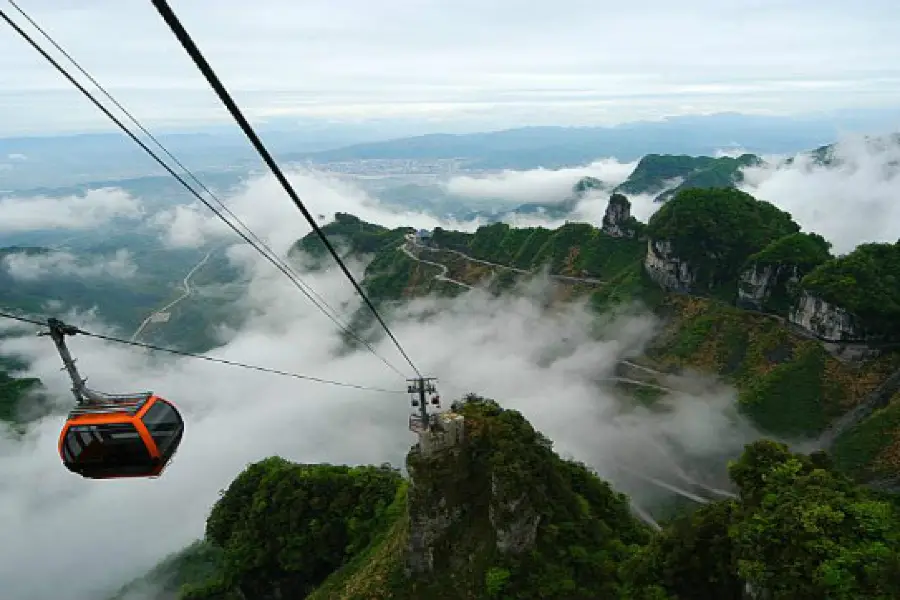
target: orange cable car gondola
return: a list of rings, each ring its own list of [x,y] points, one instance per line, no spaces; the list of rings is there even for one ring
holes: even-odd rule
[[[184,430],[184,422],[176,407],[170,402],[150,392],[124,395],[107,395],[88,389],[76,370],[63,336],[76,334],[78,330],[55,319],[49,319],[50,332],[74,385],[72,390],[79,404],[70,412],[59,437],[58,450],[65,468],[86,478],[101,479],[139,477],[158,477],[170,462],[180,445]]]

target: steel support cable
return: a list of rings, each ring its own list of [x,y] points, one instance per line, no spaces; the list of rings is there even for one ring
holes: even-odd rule
[[[62,47],[13,0],[7,1],[49,42],[102,93],[137,127],[205,192],[238,224],[247,231],[248,235],[252,238],[278,262],[286,267],[298,280],[299,284],[303,286],[337,317],[337,313],[312,287],[305,284],[291,267],[287,264],[235,214],[187,167],[162,144],[143,124],[113,96]],[[366,344],[363,340],[358,340]]]
[[[362,289],[299,197],[279,167],[216,74],[165,0],[151,0],[158,11],[175,36],[221,100],[294,203],[320,238],[341,269],[405,359],[420,378],[424,377],[403,348],[380,315],[374,305]]]
[[[263,367],[177,350],[155,345],[132,341],[96,333],[89,332],[75,327],[76,333],[86,336],[108,341],[197,359],[273,374],[281,375],[314,382],[369,391],[392,394],[406,394],[406,391],[393,390],[335,381]],[[47,322],[0,311],[0,317],[6,318],[43,327],[49,327]]]
[[[305,296],[343,331],[361,343],[375,356],[404,379],[406,375],[392,364],[378,354],[371,345],[341,322],[313,298],[296,275],[289,271],[284,265],[262,250],[245,234],[219,212],[151,149],[132,132],[114,115],[104,106],[51,56],[42,48],[0,8],[0,16],[22,37],[49,62],[73,85],[137,144],[195,197],[210,209],[214,214],[234,231],[246,242],[260,253],[286,276]]]

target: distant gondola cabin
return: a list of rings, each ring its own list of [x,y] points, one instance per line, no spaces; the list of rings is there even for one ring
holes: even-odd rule
[[[183,419],[173,404],[149,392],[141,395],[111,397],[107,400],[81,405],[72,410],[59,438],[59,453],[67,469],[86,478],[98,479],[159,476],[169,463],[180,445],[184,429]]]

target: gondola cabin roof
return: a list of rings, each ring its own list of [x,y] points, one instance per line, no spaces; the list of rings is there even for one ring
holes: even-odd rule
[[[115,415],[121,415],[129,419],[137,414],[154,396],[152,392],[138,394],[102,396],[105,402],[93,402],[77,406],[71,410],[68,416],[69,420],[83,420],[78,417],[99,417],[103,420]]]

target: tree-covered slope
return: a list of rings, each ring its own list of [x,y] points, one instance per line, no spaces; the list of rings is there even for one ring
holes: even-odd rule
[[[760,251],[750,256],[743,266],[739,283],[738,300],[755,307],[780,316],[787,316],[791,308],[796,305],[801,289],[801,280],[812,270],[832,258],[830,251],[831,244],[819,235],[812,233],[793,233],[777,239]]]
[[[332,221],[321,227],[322,231],[336,249],[341,249],[339,245],[344,244],[344,251],[348,253],[363,254],[375,253],[402,242],[404,235],[413,231],[413,228],[405,228],[389,229],[376,224],[366,222],[353,215],[337,212]],[[325,257],[329,251],[315,232],[310,232],[295,244],[293,251],[301,250],[314,257]]]
[[[276,456],[248,466],[233,482],[213,507],[206,524],[205,543],[221,550],[211,576],[183,585],[182,598],[200,599],[305,597],[334,571],[367,546],[384,527],[384,522],[403,487],[399,473],[389,467],[357,467],[293,464]]]
[[[685,190],[666,203],[649,219],[646,234],[655,242],[665,243],[669,254],[688,265],[691,277],[691,288],[700,291],[724,291],[732,296],[736,293],[737,282],[747,259],[781,237],[798,232],[800,228],[788,213],[767,202],[757,200],[750,195],[735,189],[718,188]]]
[[[802,290],[816,292],[812,275],[848,262],[870,271],[868,278],[859,276],[860,289],[848,288],[856,296],[881,298],[878,309],[890,315],[890,270],[892,252],[872,252],[867,245],[847,257],[831,258],[828,242],[816,234],[801,233],[789,214],[735,189],[687,190],[663,206],[647,227],[648,236],[671,241],[672,253],[687,259],[697,272],[697,281],[710,283],[714,293],[691,297],[666,293],[645,272],[646,241],[636,238],[616,238],[586,224],[571,223],[554,230],[542,228],[514,228],[498,222],[471,233],[434,229],[433,249],[420,255],[445,266],[450,277],[473,286],[491,275],[499,282],[526,276],[467,259],[449,249],[477,259],[531,271],[547,265],[551,273],[601,278],[603,285],[560,284],[568,291],[557,298],[588,294],[599,311],[638,299],[662,317],[665,326],[644,358],[661,370],[694,369],[723,377],[737,387],[740,407],[763,431],[790,436],[817,436],[834,420],[865,401],[900,365],[896,351],[860,364],[835,358],[822,344],[783,322],[789,306]],[[367,269],[365,283],[374,293],[395,299],[434,292],[440,284],[434,278],[441,270],[413,260],[394,248],[376,255]],[[735,307],[748,269],[776,268],[774,283],[758,308],[782,319]],[[839,296],[826,298],[857,308]],[[870,260],[853,262],[860,253]],[[440,290],[447,293],[453,287],[445,284]]]
[[[568,223],[554,230],[541,227],[525,228],[514,228],[502,222],[481,227],[473,234],[434,228],[433,241],[437,247],[456,250],[474,258],[527,270],[536,270],[546,266],[550,273],[604,279],[613,277],[629,266],[641,260],[644,254],[645,244],[636,238],[622,239],[613,237],[587,223]]]
[[[215,559],[219,573],[210,580],[185,585],[182,598],[231,598],[239,588],[243,598],[305,597],[313,581],[320,586],[308,599],[361,599],[568,598],[573,600],[620,596],[624,581],[619,573],[620,565],[650,540],[651,531],[631,516],[626,499],[581,464],[562,459],[552,449],[550,441],[534,429],[519,412],[501,409],[495,402],[474,397],[456,407],[465,420],[466,434],[462,445],[429,455],[414,447],[408,457],[410,484],[399,483],[394,472],[370,468],[315,467],[295,465],[274,457],[250,466],[236,479],[215,506],[207,523],[206,543],[223,549],[223,557]]]
[[[659,304],[658,311],[666,318],[663,330],[646,351],[647,362],[662,371],[673,372],[692,370],[719,376],[737,388],[739,407],[766,433],[793,437],[812,437],[821,433],[828,424],[862,402],[900,366],[900,353],[889,353],[861,364],[839,360],[824,349],[821,343],[804,336],[768,315],[740,309],[715,299],[670,295]]]
[[[790,453],[783,444],[762,440],[748,446],[741,458],[730,465],[728,473],[741,492],[738,499],[714,503],[676,521],[644,548],[625,569],[632,581],[634,598],[662,598],[664,593],[680,600],[745,599],[745,583],[752,587],[754,597],[782,600],[830,598],[886,600],[900,596],[900,515],[895,505],[858,486],[834,470],[823,454],[807,456]]]
[[[720,157],[648,154],[640,160],[634,170],[624,182],[615,188],[615,191],[626,195],[651,194],[656,196],[656,201],[666,201],[682,190],[700,188],[721,188],[734,187],[743,180],[741,170],[745,167],[760,164],[761,159],[754,154],[744,154],[737,157]]]
[[[890,599],[900,594],[900,516],[896,504],[840,475],[823,452],[808,456],[790,452],[785,445],[765,440],[754,442],[728,467],[738,498],[714,502],[665,524],[657,534],[634,519],[624,498],[582,464],[559,458],[548,439],[535,430],[519,412],[502,409],[496,402],[471,395],[453,406],[466,422],[462,441],[426,454],[418,444],[408,454],[409,481],[387,468],[296,465],[274,457],[247,467],[216,503],[208,520],[205,540],[166,560],[149,575],[122,590],[156,589],[157,597],[169,598],[177,583],[183,584],[178,598],[350,600],[577,599],[668,600],[743,599],[748,584],[757,597],[785,600],[797,598]]]

